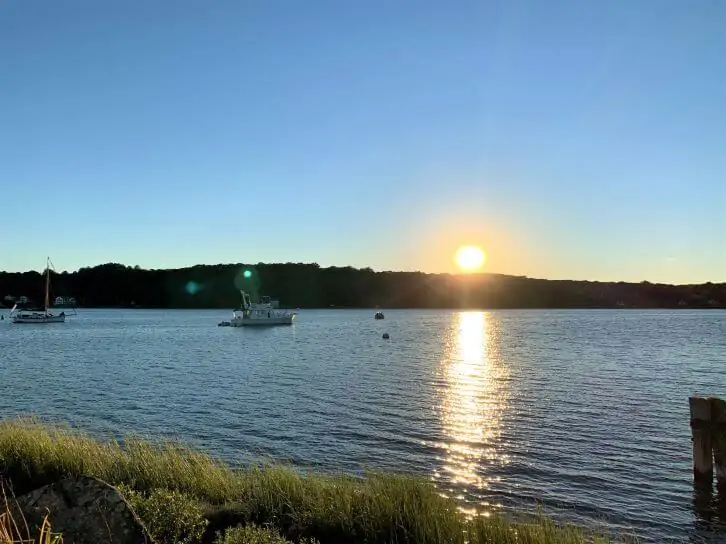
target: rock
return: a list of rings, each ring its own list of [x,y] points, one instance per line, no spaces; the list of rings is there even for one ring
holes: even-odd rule
[[[61,533],[65,544],[98,544],[102,543],[125,544],[152,544],[153,540],[139,518],[117,489],[98,479],[86,477],[81,477],[62,480],[40,488],[16,499],[17,506],[24,516],[33,536],[37,535],[37,529],[48,514],[53,533]]]

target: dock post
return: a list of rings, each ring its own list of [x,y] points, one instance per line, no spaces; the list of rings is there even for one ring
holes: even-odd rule
[[[710,398],[711,424],[711,438],[716,476],[717,486],[720,491],[726,490],[726,401],[718,398]]]
[[[696,397],[690,397],[689,401],[692,435],[693,461],[693,470],[694,484],[711,487],[713,480],[713,461],[711,435],[711,403],[708,398]]]

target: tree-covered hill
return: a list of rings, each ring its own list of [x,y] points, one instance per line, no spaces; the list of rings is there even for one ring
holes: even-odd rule
[[[239,289],[280,299],[282,306],[308,308],[339,307],[426,308],[602,308],[632,307],[643,308],[726,308],[726,284],[674,285],[639,283],[548,280],[491,274],[459,275],[401,272],[384,272],[346,267],[321,267],[316,264],[295,263],[246,265],[242,264],[200,265],[181,269],[150,270],[110,263],[76,271],[51,274],[52,296],[74,297],[80,307],[204,308],[232,308],[240,303]],[[25,296],[37,303],[43,303],[44,279],[39,272],[14,273],[0,272],[0,298],[6,307],[12,305],[11,297]]]

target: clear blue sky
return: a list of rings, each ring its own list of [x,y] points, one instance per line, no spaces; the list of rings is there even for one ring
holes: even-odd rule
[[[537,277],[680,282],[726,281],[726,4],[723,0],[487,1],[368,0],[152,1],[7,0],[0,4],[0,270],[41,269],[48,253],[60,270],[112,261],[147,267],[175,267],[197,263],[295,261],[401,270],[450,271],[453,251],[462,243],[478,243],[488,252],[488,271]]]

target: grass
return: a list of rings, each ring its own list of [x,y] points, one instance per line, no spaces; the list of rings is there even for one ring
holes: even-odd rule
[[[30,530],[23,520],[17,522],[12,513],[11,508],[7,508],[4,512],[0,514],[0,544],[62,544],[63,540],[61,535],[53,534],[51,526],[47,516],[38,531],[37,536],[33,536]]]
[[[99,442],[88,436],[70,429],[44,425],[35,420],[0,421],[0,475],[18,495],[63,478],[81,475],[94,476],[120,488],[158,542],[246,544],[318,541],[322,544],[344,542],[378,543],[527,544],[574,544],[610,541],[570,526],[559,526],[541,515],[515,522],[499,517],[465,519],[451,500],[441,497],[429,483],[405,476],[373,474],[362,480],[343,476],[302,475],[289,468],[273,466],[251,466],[237,471],[205,454],[170,443],[153,444],[136,439],[123,442]]]
[[[62,535],[56,534],[52,532],[48,514],[44,517],[37,531],[37,535],[33,535],[31,530],[25,519],[8,498],[3,489],[3,507],[0,513],[0,544],[63,544]]]

